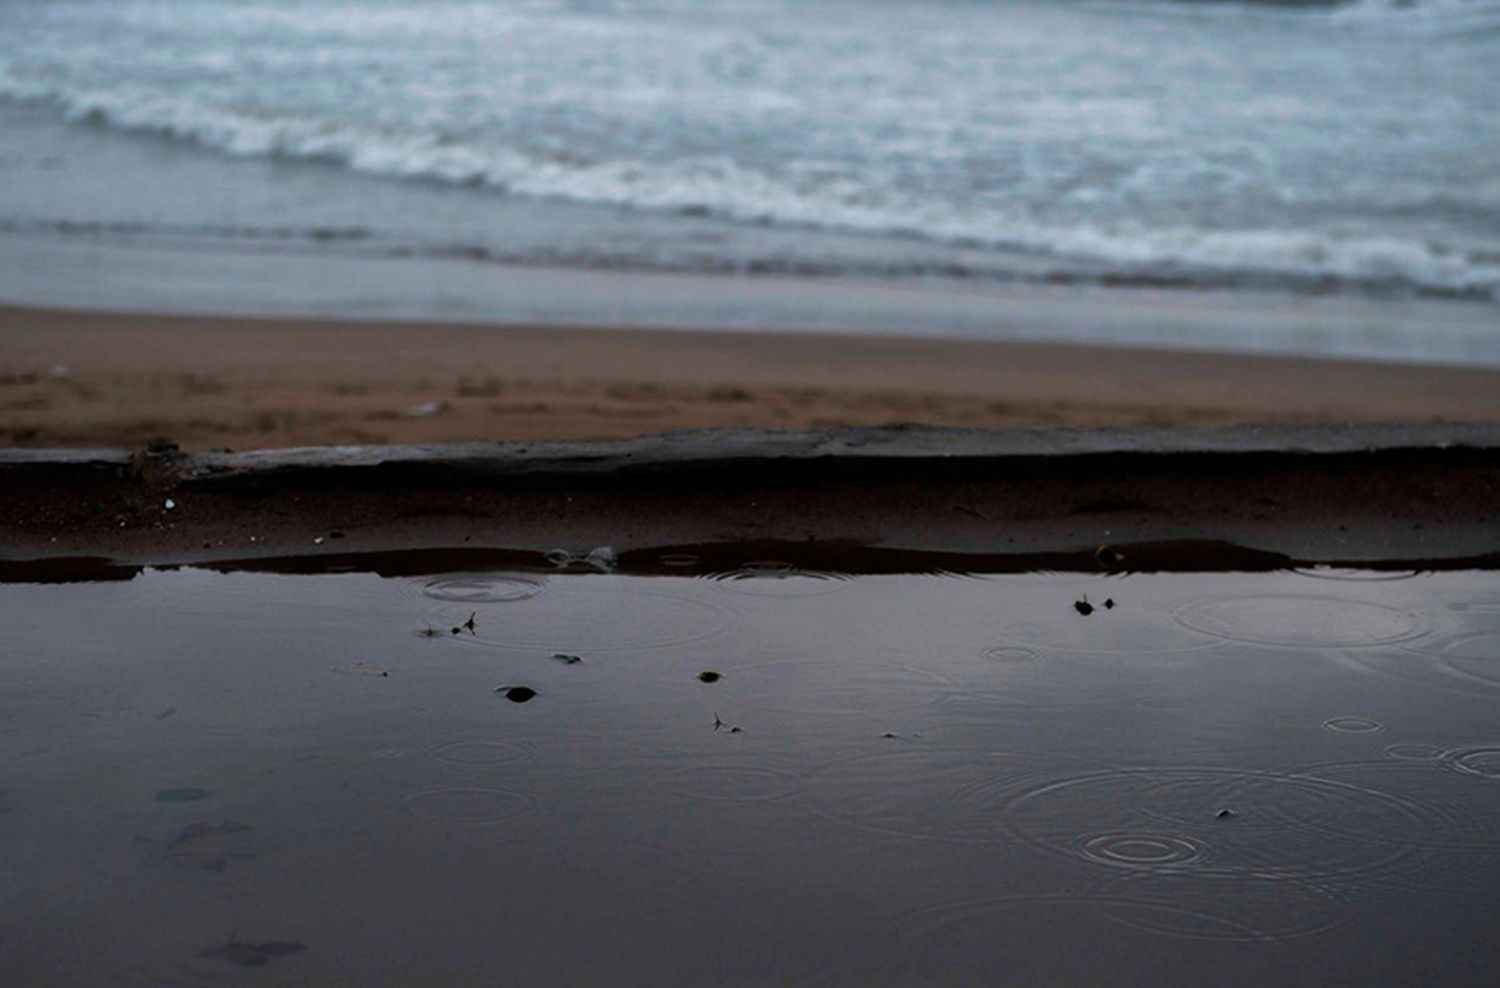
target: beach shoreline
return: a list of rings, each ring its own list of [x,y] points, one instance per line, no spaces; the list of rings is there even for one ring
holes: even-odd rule
[[[799,429],[915,423],[966,428],[1324,424],[1382,421],[1486,421],[1500,418],[1500,370],[1075,344],[738,331],[343,321],[80,312],[0,307],[0,442],[16,447],[137,447],[164,440],[190,450],[532,439],[603,439],[711,427]]]

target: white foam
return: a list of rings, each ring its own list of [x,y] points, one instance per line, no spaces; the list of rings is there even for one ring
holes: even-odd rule
[[[262,0],[244,4],[145,4],[128,8],[132,28],[173,43],[114,49],[99,40],[112,24],[111,4],[82,5],[94,20],[86,30],[62,19],[31,48],[0,45],[0,96],[49,104],[69,118],[188,142],[228,155],[329,163],[362,174],[470,185],[498,193],[632,209],[706,213],[737,221],[907,238],[1049,258],[1056,272],[1207,281],[1328,282],[1500,297],[1500,247],[1473,222],[1380,225],[1379,208],[1425,216],[1496,211],[1500,176],[1477,167],[1465,185],[1370,172],[1358,139],[1395,119],[1321,98],[1306,87],[1227,89],[1219,102],[1182,114],[1194,94],[1162,96],[1112,77],[1159,42],[1071,41],[1064,58],[1051,52],[1048,30],[1000,38],[1009,57],[1046,67],[1059,82],[1085,76],[1079,87],[1056,89],[1018,71],[974,79],[996,62],[959,29],[984,13],[897,9],[938,24],[815,25],[842,33],[743,31],[563,11],[551,4],[444,3],[441,18],[407,5],[294,5]],[[545,16],[548,44],[574,61],[553,65],[476,55],[460,45],[473,37],[484,50],[516,39],[517,18]],[[812,91],[799,79],[826,40],[846,61],[830,83],[870,77],[869,94]],[[1313,161],[1331,177],[1297,182],[1298,142],[1345,116],[1339,152]],[[513,123],[508,100],[584,116],[585,126],[548,133],[544,118]],[[1205,41],[1204,52],[1173,48],[1184,61],[1161,78],[1224,70],[1225,56]],[[632,44],[665,44],[690,53],[662,68],[629,62]],[[395,80],[379,86],[365,80],[397,40],[403,45]],[[1422,0],[1422,10],[1500,8],[1496,0]],[[1214,204],[1233,197],[1271,207],[1263,217],[1244,207],[1221,218]],[[924,57],[903,61],[896,41],[910,27]],[[1345,13],[1386,11],[1387,0],[1361,0]],[[720,62],[755,79],[720,79]],[[1279,127],[1292,135],[1288,151],[1274,144]],[[285,85],[298,71],[310,74],[308,87]],[[1040,7],[1026,17],[1076,17]],[[1440,122],[1455,111],[1451,101],[1430,114]],[[1400,153],[1444,153],[1440,144]],[[177,11],[203,20],[184,27]],[[721,114],[735,125],[714,133]]]

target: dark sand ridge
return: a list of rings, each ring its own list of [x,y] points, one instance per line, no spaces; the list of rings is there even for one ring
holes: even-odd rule
[[[836,335],[464,326],[72,313],[0,308],[0,443],[26,447],[137,446],[165,437],[190,450],[341,444],[399,444],[481,439],[618,438],[677,429],[727,426],[802,429],[912,422],[978,428],[1085,426],[1214,426],[1247,423],[1318,423],[1500,419],[1500,368],[1474,369],[1031,343],[992,343]]]
[[[173,452],[0,450],[0,559],[12,561],[3,578],[67,577],[70,569],[36,570],[34,560],[84,557],[122,562],[258,565],[277,558],[282,569],[356,568],[390,572],[539,565],[547,550],[611,546],[633,572],[651,572],[662,553],[693,553],[708,567],[764,559],[862,571],[949,569],[1265,569],[1307,564],[1493,568],[1500,560],[1500,424],[1207,429],[1203,430],[949,430],[909,427],[800,433],[716,429],[621,441],[494,443],[195,454]]]

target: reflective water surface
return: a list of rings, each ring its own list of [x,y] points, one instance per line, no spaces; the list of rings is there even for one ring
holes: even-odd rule
[[[0,586],[0,984],[12,985],[423,984],[1487,984],[1500,977],[1491,926],[1500,904],[1500,576],[1482,572],[1368,574],[1339,570],[1248,574],[853,576],[749,558],[739,568],[703,576],[628,576],[605,573],[456,573],[417,578],[150,570],[127,582]]]

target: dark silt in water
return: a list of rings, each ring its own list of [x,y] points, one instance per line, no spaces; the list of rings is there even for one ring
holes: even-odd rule
[[[750,560],[719,577],[500,573],[416,578],[149,570],[126,582],[4,585],[0,596],[0,982],[6,985],[425,984],[1496,984],[1500,956],[1492,921],[1500,911],[1500,577],[1475,570],[1364,580],[1359,572],[991,576],[834,574]],[[495,687],[525,683],[535,702],[510,703]]]

